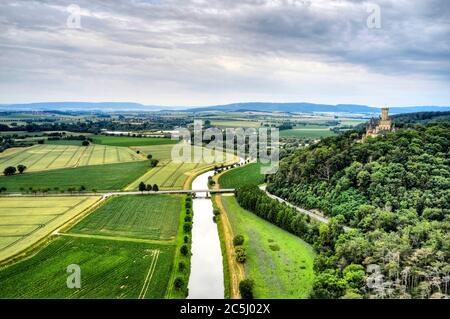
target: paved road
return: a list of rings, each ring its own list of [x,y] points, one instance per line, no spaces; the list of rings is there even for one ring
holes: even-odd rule
[[[295,209],[299,212],[307,215],[319,221],[320,222],[328,224],[329,223],[329,219],[321,215],[311,211],[303,209],[299,207],[294,205],[283,199],[268,192],[265,188],[265,186],[262,186],[261,189],[264,190],[269,197],[277,200],[280,202],[284,203],[290,207],[294,208]],[[351,228],[346,226],[344,226],[344,230],[347,231],[351,230]]]

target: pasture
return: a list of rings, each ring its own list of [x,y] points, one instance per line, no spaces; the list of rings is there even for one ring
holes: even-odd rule
[[[182,197],[178,196],[160,195],[142,196],[123,196],[111,198],[107,202],[74,226],[69,232],[74,233],[109,236],[137,238],[156,240],[172,240],[176,237],[178,225],[179,215],[182,205]]]
[[[238,167],[224,172],[219,178],[219,183],[221,188],[238,188],[247,185],[253,184],[258,185],[264,183],[265,176],[261,172],[262,163],[251,163],[244,166]]]
[[[19,197],[6,197],[0,198],[0,261],[4,260],[28,248],[39,241],[70,220],[94,204],[101,197],[97,196],[84,197],[48,197],[44,198],[34,197],[23,198]]]
[[[42,249],[34,256],[6,268],[0,271],[0,298],[55,298],[59,299],[74,298],[78,299],[87,298],[120,299],[131,298],[164,298],[173,266],[175,246],[171,245],[162,245],[124,241],[117,241],[87,238],[81,238],[61,236]],[[81,289],[67,289],[66,280],[69,274],[66,272],[67,266],[73,264],[79,265],[81,270]]]
[[[159,161],[170,160],[171,158],[171,152],[174,146],[173,144],[168,144],[166,145],[157,145],[143,146],[131,147],[132,150],[138,151],[146,156],[150,154],[151,154],[153,158],[159,160]]]
[[[147,172],[149,168],[148,160],[135,162],[104,165],[86,166],[74,168],[69,168],[21,174],[17,174],[12,176],[0,176],[0,187],[6,187],[8,192],[18,192],[29,191],[30,187],[34,189],[48,189],[51,191],[66,191],[73,187],[77,189],[81,186],[85,186],[90,191],[94,189],[99,191],[114,190],[120,190]]]
[[[279,299],[298,298],[308,298],[311,291],[314,277],[313,262],[315,255],[312,247],[299,238],[264,220],[252,213],[245,210],[239,206],[234,196],[220,196],[235,236],[240,233],[245,239],[244,246],[247,251],[247,259],[245,265],[246,277],[253,279],[255,283],[254,290],[255,298]]]
[[[332,136],[335,136],[336,134],[328,128],[324,127],[325,128],[296,128],[288,130],[284,130],[280,131],[280,137],[287,137],[308,138],[320,138]]]
[[[119,136],[112,136],[96,135],[91,137],[94,143],[97,144],[115,146],[129,147],[136,146],[162,145],[169,144],[175,144],[179,142],[176,140],[171,140],[170,138],[148,137],[141,137]]]
[[[143,160],[144,158],[129,148],[105,146],[103,145],[93,145],[85,147],[81,146],[65,145],[37,145],[30,147],[21,149],[12,153],[0,154],[0,171],[9,166],[16,166],[20,164],[27,166],[27,172],[50,170],[62,168],[75,167],[93,165],[99,165],[124,162],[130,162]]]
[[[213,120],[210,125],[220,128],[224,129],[229,128],[258,128],[262,125],[260,121],[240,120]]]

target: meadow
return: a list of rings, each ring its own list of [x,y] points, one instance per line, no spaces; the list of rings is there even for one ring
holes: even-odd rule
[[[73,187],[77,189],[81,186],[85,186],[90,191],[94,189],[98,191],[115,190],[121,190],[144,174],[149,170],[149,165],[148,161],[140,161],[136,162],[113,164],[78,167],[36,172],[32,172],[10,176],[0,176],[0,187],[6,187],[8,192],[18,192],[29,191],[30,187],[34,189],[48,189],[52,191],[66,190]]]
[[[19,197],[14,197],[0,198],[0,261],[4,260],[28,248],[50,234],[56,229],[82,212],[91,206],[101,198],[98,196],[80,197],[48,197],[44,198],[34,197],[23,198]]]
[[[247,251],[247,259],[245,263],[245,269],[246,277],[255,281],[254,292],[255,298],[273,298],[277,299],[300,298],[308,298],[312,289],[314,275],[313,268],[313,262],[315,255],[312,247],[297,237],[247,211],[239,206],[234,196],[220,196],[235,236],[240,233],[245,239],[244,246]]]
[[[95,211],[75,225],[69,232],[74,233],[122,237],[138,238],[156,240],[172,240],[176,237],[179,217],[179,212],[181,211],[182,197],[178,196],[160,195],[143,195],[141,196],[123,196],[111,198],[103,205]]]
[[[130,162],[143,160],[144,158],[129,148],[119,147],[115,147],[100,145],[92,145],[87,147],[70,145],[37,145],[30,147],[21,149],[13,153],[0,154],[0,171],[9,166],[16,166],[20,164],[27,166],[26,172],[49,170],[72,167],[107,164],[125,162]]]
[[[258,128],[262,125],[260,121],[240,120],[213,120],[210,125],[220,128],[224,129],[229,128]]]
[[[101,298],[105,299],[130,298],[164,298],[172,270],[175,246],[132,242],[128,241],[115,241],[87,238],[66,237],[62,236],[53,241],[34,256],[6,268],[0,270],[0,298],[55,298],[59,299],[74,298]],[[70,264],[79,265],[81,270],[81,289],[67,289],[66,281],[69,274],[65,271]]]
[[[94,136],[90,136],[95,144],[100,144],[104,145],[117,146],[127,147],[138,146],[160,145],[169,144],[175,144],[179,142],[176,140],[171,140],[170,138],[148,137],[140,137],[118,136],[111,136],[98,135]]]
[[[280,137],[287,137],[308,138],[318,138],[316,139],[337,135],[332,131],[326,127],[322,128],[296,128],[288,130],[284,130],[280,131]]]
[[[261,172],[262,163],[252,163],[244,166],[239,167],[229,170],[222,174],[219,178],[219,183],[221,188],[238,188],[246,185],[253,184],[258,185],[264,183],[265,176]]]

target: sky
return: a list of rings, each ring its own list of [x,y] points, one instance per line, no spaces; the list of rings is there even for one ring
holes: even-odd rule
[[[199,106],[243,102],[306,102],[336,104],[345,103],[382,106],[450,105],[450,4],[448,0],[213,0],[87,0],[77,1],[33,0],[19,1],[1,0],[0,5],[0,104],[61,101],[118,102],[136,102],[148,105]]]

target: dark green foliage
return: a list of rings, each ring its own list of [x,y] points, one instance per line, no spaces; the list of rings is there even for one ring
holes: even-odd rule
[[[15,174],[17,170],[15,167],[11,166],[7,167],[6,167],[3,172],[5,176],[10,176]]]
[[[250,279],[244,279],[246,280],[242,280],[239,284],[239,289],[242,299],[253,299],[253,292],[254,282]]]
[[[187,245],[185,244],[180,247],[180,252],[183,256],[187,256],[189,254],[189,250]]]
[[[236,235],[233,239],[233,245],[235,246],[239,246],[244,244],[244,236],[242,235]]]
[[[192,227],[192,223],[190,222],[185,222],[183,226],[183,229],[184,233],[189,233],[191,231]]]
[[[235,251],[236,261],[240,263],[244,263],[246,260],[246,250],[245,248],[241,246],[237,246],[236,248],[235,246]]]
[[[140,182],[138,188],[140,189],[138,190],[142,192],[146,190],[146,186],[144,182]]]
[[[177,277],[174,282],[174,287],[179,290],[183,288],[184,284],[184,280],[180,277]]]

